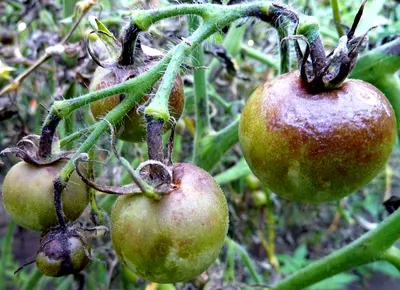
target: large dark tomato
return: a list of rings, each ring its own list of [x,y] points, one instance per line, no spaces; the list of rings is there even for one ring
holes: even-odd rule
[[[118,198],[112,211],[111,224],[111,233],[113,245],[116,252],[123,264],[136,274],[150,281],[161,283],[173,283],[191,279],[205,271],[216,259],[223,245],[228,227],[228,212],[227,203],[222,191],[213,178],[205,171],[193,165],[181,163],[176,163],[173,168],[173,183],[177,188],[166,194],[159,200],[152,200],[142,195],[122,196]]]
[[[141,142],[145,140],[146,136],[146,129],[144,117],[137,112],[137,105],[123,118],[123,121],[118,126],[117,130],[119,139],[131,142]],[[89,89],[91,91],[99,90],[119,83],[117,76],[123,73],[118,70],[106,69],[98,67],[95,72],[92,82]],[[184,98],[183,83],[181,78],[178,74],[174,81],[174,85],[169,98],[169,108],[171,116],[178,120],[182,113],[184,106]],[[92,114],[95,119],[98,119],[103,117],[111,110],[120,103],[122,99],[122,95],[114,95],[107,98],[91,103],[90,108]],[[134,74],[127,74],[124,80],[134,77]],[[147,96],[142,99],[142,104],[147,100]],[[171,128],[167,122],[166,129]]]
[[[34,231],[44,231],[58,224],[54,203],[54,190],[53,181],[66,163],[65,161],[59,161],[53,164],[44,166],[37,166],[21,161],[12,167],[7,174],[4,181],[2,189],[4,206],[7,212],[15,222],[21,226]],[[79,177],[76,173],[73,173],[65,189],[62,194],[63,210],[68,221],[74,221],[80,216],[86,207],[89,201],[87,186]]]
[[[315,203],[337,200],[357,190],[369,182],[387,162],[395,143],[396,127],[394,112],[386,97],[372,85],[359,80],[347,80],[341,88],[319,93],[309,93],[296,72],[279,76],[261,86],[252,94],[243,111],[239,129],[240,144],[246,160],[255,175],[275,193],[292,201]]]

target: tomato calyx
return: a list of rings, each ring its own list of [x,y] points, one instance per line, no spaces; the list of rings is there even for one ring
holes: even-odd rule
[[[53,164],[59,161],[64,159],[68,160],[73,156],[73,151],[62,151],[57,153],[53,153],[48,156],[42,156],[40,153],[40,144],[39,146],[41,136],[32,134],[24,137],[17,143],[16,147],[7,148],[1,151],[0,155],[9,154],[13,154],[27,163],[38,166],[44,166]],[[57,137],[54,137],[53,142],[57,142]]]
[[[371,28],[361,36],[354,37],[355,31],[358,25],[362,15],[366,1],[363,1],[349,31],[345,35],[340,38],[337,46],[330,54],[326,55],[322,41],[319,37],[318,24],[314,22],[313,17],[306,17],[304,21],[295,28],[298,35],[288,36],[281,41],[294,40],[300,74],[300,78],[310,91],[316,93],[340,87],[346,79],[354,67],[360,50],[364,47],[367,40],[367,33],[376,26]],[[297,40],[305,41],[306,45],[304,53],[301,50]],[[311,55],[311,62],[307,60]]]

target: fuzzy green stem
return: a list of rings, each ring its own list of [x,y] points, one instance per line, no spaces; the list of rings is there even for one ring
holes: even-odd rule
[[[177,47],[165,72],[160,85],[155,96],[145,110],[145,114],[150,116],[154,119],[163,119],[167,123],[170,117],[169,110],[169,98],[172,89],[174,85],[174,81],[176,77],[179,73],[181,65],[184,60],[186,54],[185,51],[189,45],[189,44],[184,43],[178,47]]]
[[[60,147],[62,148],[83,136],[87,134],[92,132],[96,127],[96,125],[92,125],[92,126],[85,128],[73,133],[70,135],[65,137],[59,141]]]
[[[342,272],[365,264],[384,259],[388,257],[387,250],[390,247],[400,238],[400,211],[399,209],[382,222],[379,226],[365,234],[347,246],[338,250],[323,258],[310,264],[304,268],[281,281],[273,288],[277,290],[290,289],[301,289]]]
[[[76,123],[76,118],[74,114],[71,114],[68,118],[64,119],[64,135],[62,136],[67,136],[73,133]],[[71,83],[70,86],[65,95],[65,99],[69,99],[73,98],[76,94],[76,87],[75,83]],[[72,150],[73,148],[73,144],[71,143],[66,145],[66,149],[68,150]]]
[[[290,64],[290,53],[289,42],[287,41],[281,42],[281,40],[288,36],[288,28],[284,26],[278,28],[278,34],[281,45],[279,46],[280,56],[280,74],[288,73],[291,69]]]
[[[331,0],[331,5],[333,13],[333,16],[334,20],[336,29],[339,37],[343,36],[344,34],[343,28],[341,24],[341,20],[340,13],[339,4],[338,0]]]
[[[254,59],[276,70],[280,69],[279,68],[279,65],[277,61],[271,57],[267,56],[269,55],[264,54],[257,50],[245,44],[242,44],[241,46],[241,50],[249,57]]]

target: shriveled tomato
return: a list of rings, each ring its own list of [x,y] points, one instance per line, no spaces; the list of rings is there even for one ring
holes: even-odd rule
[[[316,93],[310,93],[296,72],[282,75],[264,84],[253,93],[244,108],[240,123],[239,132],[240,144],[246,160],[255,175],[275,193],[292,201],[315,203],[337,200],[353,192],[366,184],[375,176],[388,160],[394,145],[396,133],[396,126],[394,112],[386,97],[372,85],[359,80],[347,80],[340,88]]]
[[[111,233],[113,245],[116,252],[123,264],[136,274],[150,281],[161,283],[172,283],[191,279],[205,271],[217,258],[224,242],[228,226],[228,210],[226,200],[220,188],[213,178],[205,171],[193,165],[181,163],[176,163],[173,168],[173,183],[177,188],[162,196],[160,200],[152,200],[142,195],[122,196],[118,198],[112,211],[111,224]]]
[[[41,248],[36,256],[36,264],[40,272],[47,276],[54,277],[59,277],[80,272],[82,270],[86,267],[89,262],[89,256],[90,247],[88,242],[84,236],[83,232],[79,230],[51,232],[44,237],[41,244]]]
[[[54,203],[54,190],[53,181],[66,163],[65,161],[59,161],[50,165],[42,166],[37,166],[21,161],[12,167],[7,174],[4,181],[2,189],[4,206],[7,212],[15,222],[21,226],[34,231],[44,231],[53,226],[56,226],[58,222],[56,215]],[[82,213],[88,204],[89,198],[86,185],[75,172],[71,177],[66,188],[62,194],[63,209],[67,220],[72,221],[77,219]]]
[[[146,134],[146,128],[144,116],[137,112],[137,106],[135,106],[124,118],[122,122],[117,126],[118,137],[123,140],[131,142],[141,142],[145,140]],[[123,69],[113,68],[115,69],[106,69],[98,67],[95,72],[91,85],[89,89],[92,91],[103,89],[110,86],[115,85],[126,79],[132,78],[141,71],[128,72]],[[171,116],[178,120],[182,113],[184,106],[184,100],[183,83],[181,78],[178,74],[174,81],[174,85],[171,92],[169,100],[169,108]],[[122,99],[122,95],[114,95],[107,98],[91,103],[90,108],[93,117],[97,119],[104,117],[107,113],[120,103]],[[148,98],[144,96],[142,103],[146,102]],[[167,122],[166,129],[171,128]]]

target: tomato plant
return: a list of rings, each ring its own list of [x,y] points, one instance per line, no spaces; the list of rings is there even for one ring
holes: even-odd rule
[[[296,1],[294,7],[271,1],[229,1],[222,3],[167,4],[151,0],[139,4],[142,8],[126,8],[122,2],[84,0],[80,1],[46,1],[40,5],[20,5],[21,0],[0,5],[0,67],[0,120],[6,120],[0,131],[2,166],[8,172],[1,188],[4,205],[11,218],[24,227],[41,232],[41,239],[21,257],[26,239],[13,240],[14,222],[10,222],[1,243],[0,289],[68,288],[109,289],[220,289],[229,287],[288,289],[341,289],[352,281],[364,286],[369,273],[380,271],[399,278],[400,250],[394,245],[400,237],[399,199],[392,195],[398,178],[398,148],[394,145],[400,118],[399,92],[400,40],[396,35],[398,15],[394,0],[342,4],[337,1]],[[369,26],[377,19],[386,24],[372,31]],[[23,161],[12,167],[13,161],[5,156],[11,154]],[[33,256],[33,260],[19,267],[17,263]],[[18,235],[25,236],[28,232],[17,227]],[[67,276],[63,280],[42,277]],[[40,26],[42,33],[30,33]],[[338,34],[329,29],[333,22]]]

